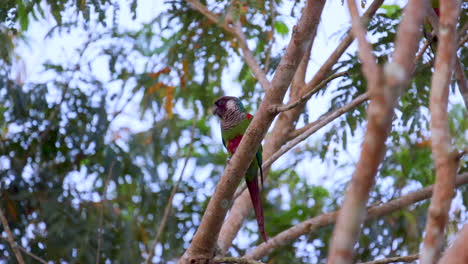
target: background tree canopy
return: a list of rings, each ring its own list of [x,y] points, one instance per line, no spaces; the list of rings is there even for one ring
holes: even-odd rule
[[[303,1],[277,0],[199,1],[220,18],[217,24],[183,0],[158,0],[150,5],[147,1],[88,0],[72,1],[6,0],[0,6],[0,205],[19,246],[45,260],[54,263],[141,263],[154,251],[153,263],[175,263],[188,247],[225,166],[227,155],[221,143],[218,121],[211,113],[212,102],[221,95],[238,95],[250,111],[255,112],[265,93],[244,57],[242,43],[220,25],[239,22],[253,56],[269,79],[273,76],[304,5]],[[346,186],[359,155],[359,147],[366,125],[366,101],[329,123],[273,165],[263,192],[267,233],[272,237],[288,228],[308,219],[340,208]],[[435,47],[427,49],[417,63],[413,79],[398,103],[393,120],[393,129],[387,141],[387,151],[370,195],[369,205],[384,203],[408,193],[434,184],[435,178],[429,127],[429,98]],[[366,222],[357,247],[355,261],[368,261],[388,256],[399,256],[417,253],[422,241],[429,201],[425,200]],[[355,45],[351,45],[326,75],[344,73],[315,93],[290,124],[298,133],[317,119],[346,105],[366,92],[367,82],[363,74]],[[333,228],[326,226],[305,234],[260,259],[269,263],[320,263],[326,258]],[[401,2],[385,1],[368,22],[369,39],[380,66],[390,60],[403,7]],[[335,13],[346,13],[347,8],[338,1],[330,1],[325,6],[312,53],[306,79],[310,80],[337,44],[344,39],[350,25],[348,17],[340,18],[339,26],[327,26],[328,21],[337,20]],[[454,78],[450,85],[449,122],[454,148],[464,150],[468,143],[468,117]],[[261,242],[255,220],[251,215],[240,231],[226,255],[242,256]],[[462,186],[457,191],[451,212],[446,236],[451,239],[466,220],[467,186]],[[468,4],[463,1],[458,26],[461,42],[458,47],[457,56],[462,65],[468,65],[467,32]],[[0,260],[5,263],[17,263],[4,231],[0,243]],[[466,156],[460,160],[458,175],[468,172]],[[34,62],[27,56],[43,52],[47,55]],[[164,221],[164,213],[169,202],[173,207]],[[36,260],[23,253],[26,264]],[[289,138],[272,150],[276,152]],[[362,3],[366,9],[371,3]]]

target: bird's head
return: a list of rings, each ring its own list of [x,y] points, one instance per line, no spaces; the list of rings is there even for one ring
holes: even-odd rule
[[[229,115],[234,114],[238,112],[240,113],[244,113],[244,108],[239,98],[230,96],[224,96],[219,98],[214,102],[214,106],[213,113],[223,119],[224,118]]]

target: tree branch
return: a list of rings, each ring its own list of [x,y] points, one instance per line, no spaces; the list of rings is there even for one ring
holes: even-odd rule
[[[252,203],[248,192],[244,191],[234,203],[225,222],[222,227],[218,241],[218,245],[220,249],[220,255],[223,256],[231,246],[234,239],[242,226],[244,220],[249,216],[252,209]],[[263,156],[265,160],[278,149],[287,139],[288,132],[292,129],[299,115],[300,109],[297,108],[284,114],[280,114],[276,120],[274,127],[267,137],[263,149]],[[310,30],[310,41],[308,45],[304,45],[305,51],[302,56],[301,61],[294,75],[293,80],[290,86],[289,94],[290,100],[300,94],[298,83],[299,77],[310,59],[308,54],[315,38],[317,29],[325,2],[325,0],[315,0],[313,11],[310,15],[312,19]],[[263,170],[267,180],[269,168]],[[282,102],[277,102],[277,104]]]
[[[384,264],[400,262],[411,262],[416,260],[420,257],[419,256],[418,254],[414,254],[412,255],[404,256],[387,258],[373,261],[360,263],[361,264]]]
[[[462,63],[456,56],[455,67],[455,77],[457,81],[459,90],[464,102],[466,108],[468,111],[468,83],[465,76],[464,71],[464,67]],[[430,23],[434,29],[436,35],[440,35],[439,32],[439,19],[435,12],[431,9],[428,15]],[[455,50],[456,51],[458,47],[463,45],[468,38],[464,40],[462,36],[465,34],[468,29],[468,23],[466,23],[460,31],[461,38],[458,45],[456,45]],[[455,39],[456,32],[453,33]],[[464,36],[467,37],[468,35]]]
[[[369,85],[375,84],[375,88],[369,87],[371,99],[367,112],[368,124],[362,145],[361,154],[344,199],[334,231],[329,252],[328,263],[351,263],[354,254],[353,249],[361,229],[361,225],[365,217],[365,206],[379,166],[385,154],[385,142],[392,125],[393,109],[399,96],[409,81],[414,65],[414,61],[421,35],[421,27],[428,1],[420,0],[409,1],[404,11],[403,18],[397,33],[397,38],[392,62],[386,65],[384,83],[383,87],[377,89],[381,84],[369,83]]]
[[[263,89],[265,91],[269,89],[272,84],[267,80],[265,71],[261,68],[248,46],[247,40],[245,35],[242,30],[242,26],[238,20],[234,25],[234,30],[236,37],[243,52],[243,56],[244,60],[250,68]]]
[[[250,213],[252,208],[249,193],[245,190],[235,201],[223,226],[218,241],[218,245],[221,250],[221,255],[228,250],[231,245],[233,240],[242,226],[244,219],[246,219]],[[296,122],[304,108],[303,105],[286,112],[282,112],[278,117],[272,130],[268,135],[265,141],[263,155],[266,160],[284,145],[289,139],[290,130],[292,131]],[[292,86],[290,93],[290,98],[291,102],[298,99],[301,93],[305,93],[317,85],[327,77],[335,64],[353,41],[353,35],[348,33],[348,34],[320,68],[311,81],[298,92],[297,97],[295,97],[295,91]],[[367,21],[371,17],[382,4],[384,0],[374,0],[361,19]],[[324,1],[315,1],[317,16],[317,24],[319,23]],[[268,173],[269,168],[264,170],[266,176]]]
[[[184,173],[192,153],[194,140],[195,140],[195,133],[196,123],[198,119],[196,115],[193,120],[193,123],[191,131],[190,141],[181,172],[177,181],[171,191],[169,198],[165,207],[163,218],[159,224],[156,234],[149,250],[148,255],[145,261],[145,264],[148,264],[152,262],[151,259],[154,257],[155,249],[163,232],[165,228],[171,212],[173,199],[183,178]]]
[[[312,33],[316,27],[317,19],[316,0],[308,0],[298,24],[294,28],[292,38],[280,63],[276,71],[272,81],[272,88],[267,90],[264,98],[261,103],[257,112],[254,117],[231,160],[226,167],[213,195],[209,202],[197,231],[194,236],[191,244],[182,257],[179,263],[204,263],[213,257],[215,245],[220,230],[235,191],[241,180],[244,176],[247,168],[254,158],[255,153],[275,116],[268,111],[270,105],[281,103],[294,75],[295,71],[312,39]]]
[[[220,258],[215,258],[214,261],[216,263],[229,263],[246,264],[263,264],[263,262],[256,261],[251,259],[244,258],[228,257],[224,257]]]
[[[343,114],[351,110],[359,105],[365,101],[369,99],[368,93],[364,93],[353,100],[349,103],[323,116],[316,121],[306,126],[306,129],[299,134],[295,135],[294,139],[288,142],[263,163],[263,167],[268,167],[275,161],[285,153],[307,138],[311,135],[337,118]]]
[[[245,255],[244,257],[252,259],[260,259],[276,249],[295,240],[302,235],[311,233],[320,228],[325,226],[334,224],[338,215],[338,211],[325,213],[307,220],[291,227],[270,238],[268,241],[261,244]],[[377,206],[373,206],[367,209],[367,213],[365,217],[366,221],[380,217],[402,209],[417,202],[427,199],[431,197],[434,186],[432,185],[425,188],[407,194],[383,204]],[[468,184],[468,173],[465,173],[458,176],[455,183],[457,187]]]
[[[349,31],[342,41],[325,62],[318,71],[313,78],[307,85],[304,89],[304,93],[313,89],[317,85],[324,80],[338,60],[346,50],[353,41],[355,36]],[[383,4],[384,0],[374,0],[366,11],[361,18],[362,23],[367,24],[369,20],[375,13],[382,4]]]
[[[351,16],[352,28],[351,30],[358,42],[358,55],[362,63],[362,70],[368,82],[368,90],[373,91],[370,89],[377,89],[380,82],[381,75],[380,68],[376,63],[376,59],[372,52],[372,47],[366,38],[366,31],[359,16],[355,0],[347,0],[349,11]]]
[[[265,91],[269,89],[272,84],[267,80],[265,72],[261,68],[248,46],[247,40],[242,30],[242,27],[239,21],[233,23],[233,27],[229,26],[229,24],[225,21],[221,23],[222,19],[217,15],[208,10],[208,8],[197,0],[186,0],[186,2],[190,3],[192,6],[194,8],[202,14],[208,19],[215,23],[226,31],[231,34],[237,39],[238,43],[242,50],[244,60],[250,68],[263,89]]]
[[[444,234],[445,226],[448,220],[448,214],[454,193],[454,184],[457,167],[457,161],[453,158],[449,127],[448,114],[447,109],[448,103],[449,85],[454,67],[456,52],[456,27],[459,11],[459,4],[457,0],[446,0],[441,2],[441,18],[439,40],[444,45],[438,45],[435,66],[435,70],[432,79],[432,86],[430,98],[432,149],[436,170],[436,179],[435,188],[431,203],[428,212],[428,220],[426,224],[424,243],[421,253],[421,263],[425,264],[436,263],[440,257],[444,241]]]
[[[456,239],[453,243],[451,247],[446,250],[438,263],[441,264],[464,264],[468,263],[468,250],[466,250],[466,244],[468,240],[468,224],[464,224],[463,228],[458,234]]]
[[[292,103],[285,105],[275,105],[270,108],[270,112],[277,113],[287,111],[299,105],[304,103],[310,99],[313,94],[314,94],[324,87],[331,81],[339,77],[341,77],[346,75],[349,73],[346,71],[334,74],[330,76],[305,94],[298,100]]]
[[[14,239],[14,237],[11,231],[7,220],[5,216],[2,208],[0,208],[0,219],[7,235],[7,239],[17,260],[19,264],[23,264],[25,263],[23,258],[20,252],[19,246],[17,244]]]

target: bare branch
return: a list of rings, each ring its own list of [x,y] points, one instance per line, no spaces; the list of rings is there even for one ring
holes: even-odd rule
[[[292,242],[302,235],[313,232],[319,228],[335,223],[336,219],[338,215],[338,211],[334,211],[317,216],[293,226],[281,232],[267,241],[261,244],[245,255],[244,257],[252,259],[259,259],[267,255],[275,249]],[[365,217],[366,221],[380,217],[402,209],[417,202],[427,199],[431,197],[434,186],[433,185],[420,190],[415,191],[380,205],[371,207],[367,209],[367,213]],[[465,173],[458,176],[456,180],[456,186],[458,187],[462,185],[468,184],[468,173]]]
[[[362,70],[368,82],[368,89],[376,89],[380,82],[381,75],[380,68],[376,63],[376,59],[372,52],[372,47],[366,38],[366,31],[359,16],[355,0],[347,0],[349,11],[351,16],[352,28],[352,32],[357,39],[358,43],[358,55],[363,65]]]
[[[105,207],[107,200],[107,190],[112,174],[115,163],[115,159],[111,164],[109,168],[109,171],[106,178],[104,185],[102,196],[103,196],[102,203],[102,207],[100,213],[99,212],[98,229],[97,247],[96,254],[96,264],[100,264],[100,252],[102,244],[103,226],[103,216]]]
[[[229,26],[227,21],[222,22],[222,19],[217,15],[208,10],[208,8],[197,0],[185,0],[189,3],[198,11],[202,14],[208,19],[215,23],[222,28],[232,35],[237,39],[238,43],[242,50],[244,60],[250,68],[263,89],[265,91],[270,88],[271,84],[267,79],[265,72],[261,68],[248,46],[246,37],[242,30],[242,27],[239,21],[234,23],[233,27]]]
[[[342,41],[325,62],[318,71],[313,78],[307,85],[304,90],[304,92],[310,91],[312,89],[326,78],[330,71],[342,55],[353,41],[354,40],[354,36],[351,32],[347,32],[349,33],[344,37]],[[380,6],[383,4],[384,0],[374,0],[366,11],[361,18],[362,23],[367,24],[369,19],[373,16]]]
[[[413,255],[404,256],[398,257],[394,257],[377,260],[368,262],[364,262],[360,264],[384,264],[400,262],[412,262],[418,259],[419,257],[418,253]]]
[[[171,212],[173,199],[183,178],[183,176],[189,160],[192,154],[194,139],[195,141],[195,130],[197,122],[197,116],[195,116],[193,120],[193,124],[191,130],[190,143],[189,143],[183,166],[178,179],[171,191],[169,198],[165,207],[163,218],[159,224],[157,231],[152,244],[151,245],[145,263],[146,264],[152,263],[151,259],[154,257],[155,249],[163,232],[165,228]]]
[[[421,27],[428,1],[420,0],[409,1],[405,11],[397,35],[396,46],[392,62],[385,66],[385,79],[383,87],[377,89],[381,84],[377,83],[375,87],[369,87],[371,99],[367,112],[368,122],[361,150],[361,155],[347,190],[334,231],[329,252],[328,263],[351,263],[354,254],[353,249],[361,229],[361,225],[365,217],[365,205],[368,199],[369,193],[374,183],[376,173],[385,153],[385,142],[391,127],[394,107],[398,98],[409,81],[414,65],[414,61],[421,35]]]
[[[441,2],[441,17],[439,41],[445,45],[438,45],[435,66],[435,70],[432,79],[432,86],[430,98],[431,121],[432,149],[436,170],[436,179],[435,188],[431,203],[428,212],[428,220],[426,224],[424,243],[421,253],[421,264],[436,263],[440,257],[444,241],[444,231],[446,223],[448,220],[448,214],[454,193],[454,184],[457,167],[457,161],[453,157],[451,147],[449,126],[447,109],[448,103],[449,85],[454,66],[456,51],[456,24],[458,19],[459,9],[459,4],[457,0],[446,0]]]
[[[46,261],[40,257],[33,253],[28,251],[28,250],[22,247],[17,244],[16,243],[16,247],[20,250],[27,255],[28,255],[39,262],[45,264],[47,264],[47,261]],[[2,236],[0,238],[1,238],[8,241],[8,240],[9,239]]]
[[[468,224],[464,224],[463,228],[458,234],[456,239],[453,243],[451,247],[446,250],[438,263],[441,264],[464,264],[468,263],[468,250],[466,250],[466,247],[468,239]]]
[[[464,71],[464,67],[461,61],[457,58],[456,62],[455,63],[455,76],[458,84],[459,90],[461,94],[464,101],[465,107],[468,111],[468,81],[465,76]]]
[[[25,263],[23,258],[18,247],[19,247],[15,241],[7,220],[5,216],[2,208],[0,208],[0,219],[7,235],[7,239],[18,262],[18,263],[23,264]]]
[[[44,264],[48,264],[48,262],[43,259],[35,254],[18,245],[17,246],[21,251],[27,255],[28,255],[39,262]]]
[[[229,263],[246,264],[263,264],[263,262],[256,261],[251,259],[244,258],[228,257],[224,257],[220,258],[215,258],[214,261],[216,263]]]
[[[243,56],[244,60],[250,68],[263,89],[265,91],[269,89],[272,84],[267,80],[265,71],[261,68],[248,46],[247,40],[242,30],[242,26],[238,20],[234,25],[234,31],[236,34],[237,39],[241,48],[243,52]]]
[[[245,190],[235,201],[223,226],[218,241],[218,245],[221,250],[221,256],[228,250],[242,225],[244,220],[249,216],[252,208],[249,193]],[[264,146],[263,157],[267,159],[284,145],[289,139],[290,130],[292,131],[296,122],[303,110],[303,106],[299,106],[289,111],[283,112],[279,115],[271,132],[267,137]],[[311,81],[298,92],[296,97],[294,87],[291,88],[290,92],[291,103],[298,99],[301,95],[299,92],[305,93],[320,83],[329,75],[333,67],[352,42],[353,38],[352,34],[348,34],[320,68]],[[384,0],[374,0],[362,17],[363,21],[367,21],[376,11],[382,4]],[[319,7],[323,8],[323,1],[315,1],[317,12],[319,11]],[[266,176],[269,168],[263,170]],[[319,14],[317,20],[317,25],[321,14]]]
[[[294,75],[297,68],[306,50],[312,40],[312,34],[318,24],[321,12],[321,8],[317,8],[317,0],[309,0],[304,8],[303,13],[298,23],[294,28],[292,38],[280,63],[276,71],[272,81],[272,87],[266,91],[266,94],[234,155],[226,167],[223,174],[209,203],[197,231],[194,236],[192,242],[180,260],[180,263],[189,263],[194,264],[201,263],[205,263],[213,257],[215,245],[223,222],[235,191],[241,180],[244,176],[247,168],[254,158],[255,153],[275,116],[269,112],[270,105],[281,103]]]
[[[306,130],[297,135],[294,139],[288,142],[263,163],[263,167],[268,167],[276,160],[285,153],[317,131],[331,122],[343,114],[351,110],[359,105],[369,99],[368,93],[364,93],[353,100],[349,103],[344,106],[333,111],[323,116],[316,121],[308,125]]]
[[[331,81],[339,77],[341,77],[346,75],[349,73],[346,71],[334,74],[330,76],[305,94],[298,100],[292,103],[286,105],[282,105],[272,106],[270,110],[271,111],[275,113],[277,113],[287,111],[299,105],[304,103],[310,99],[313,94],[314,94],[324,87]]]

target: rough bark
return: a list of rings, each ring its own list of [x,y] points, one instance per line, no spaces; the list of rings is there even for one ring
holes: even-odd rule
[[[248,192],[244,191],[235,201],[223,226],[218,241],[218,245],[221,250],[221,255],[224,255],[230,247],[234,239],[242,225],[244,220],[247,218],[251,211],[252,206]],[[293,127],[294,122],[292,120],[296,114],[293,110],[286,114],[280,114],[272,131],[267,138],[264,146],[263,157],[268,158],[277,149],[284,143],[285,136]],[[290,94],[291,100],[299,95],[298,91],[300,80],[299,76],[305,76],[305,72],[307,67],[309,58],[310,46],[308,46],[295,75],[291,87]],[[319,1],[314,1],[314,8],[312,13],[310,14],[313,18],[311,41],[310,45],[312,44],[319,21],[325,0],[321,0]],[[263,169],[265,177],[268,175],[269,167]],[[301,113],[297,110],[297,116]]]
[[[362,222],[365,218],[365,208],[371,188],[374,183],[376,173],[385,153],[385,142],[391,128],[394,106],[403,89],[407,85],[414,65],[414,61],[421,35],[421,27],[428,1],[420,0],[409,1],[405,11],[397,35],[396,46],[392,62],[386,65],[384,71],[384,84],[377,83],[369,88],[371,99],[367,112],[368,123],[362,145],[361,154],[351,181],[345,195],[344,201],[334,231],[329,252],[328,263],[351,263],[354,254],[353,249],[360,231]]]
[[[445,45],[438,45],[435,65],[435,69],[432,80],[432,86],[430,98],[431,124],[431,132],[432,150],[436,171],[436,178],[435,189],[428,213],[428,220],[426,224],[424,243],[421,253],[421,264],[427,264],[436,263],[440,256],[444,242],[444,234],[445,226],[448,220],[448,214],[454,193],[454,185],[457,163],[451,146],[447,107],[448,103],[449,85],[454,68],[454,64],[456,56],[456,24],[458,19],[459,7],[458,1],[454,0],[446,0],[441,2],[441,15],[439,29],[439,42]]]
[[[266,139],[264,147],[263,157],[267,159],[281,148],[290,138],[290,134],[293,130],[294,126],[306,104],[302,104],[288,111],[280,114],[277,119],[274,127],[269,135]],[[247,218],[251,210],[250,198],[248,192],[244,191],[235,202],[222,228],[218,242],[222,255],[228,250],[242,225],[243,221]],[[291,89],[290,99],[290,103],[297,101],[303,95],[318,85],[327,78],[332,68],[336,63],[352,42],[355,37],[349,32],[339,45],[314,76],[311,81],[299,89],[295,89],[296,86]],[[364,21],[368,21],[382,4],[384,0],[375,0],[361,18]],[[325,1],[317,1],[318,4]],[[268,171],[268,168],[263,171]]]
[[[314,15],[316,12],[316,1],[308,0],[301,17],[294,29],[292,38],[280,63],[271,83],[271,89],[268,89],[251,124],[247,130],[238,148],[230,161],[227,165],[223,174],[209,203],[196,233],[189,247],[180,260],[180,263],[205,263],[210,262],[213,257],[217,238],[234,193],[255,155],[255,151],[258,147],[272,122],[275,116],[269,109],[271,105],[277,104],[281,103],[307,47],[309,47],[314,29],[314,23],[317,23],[317,19]]]

